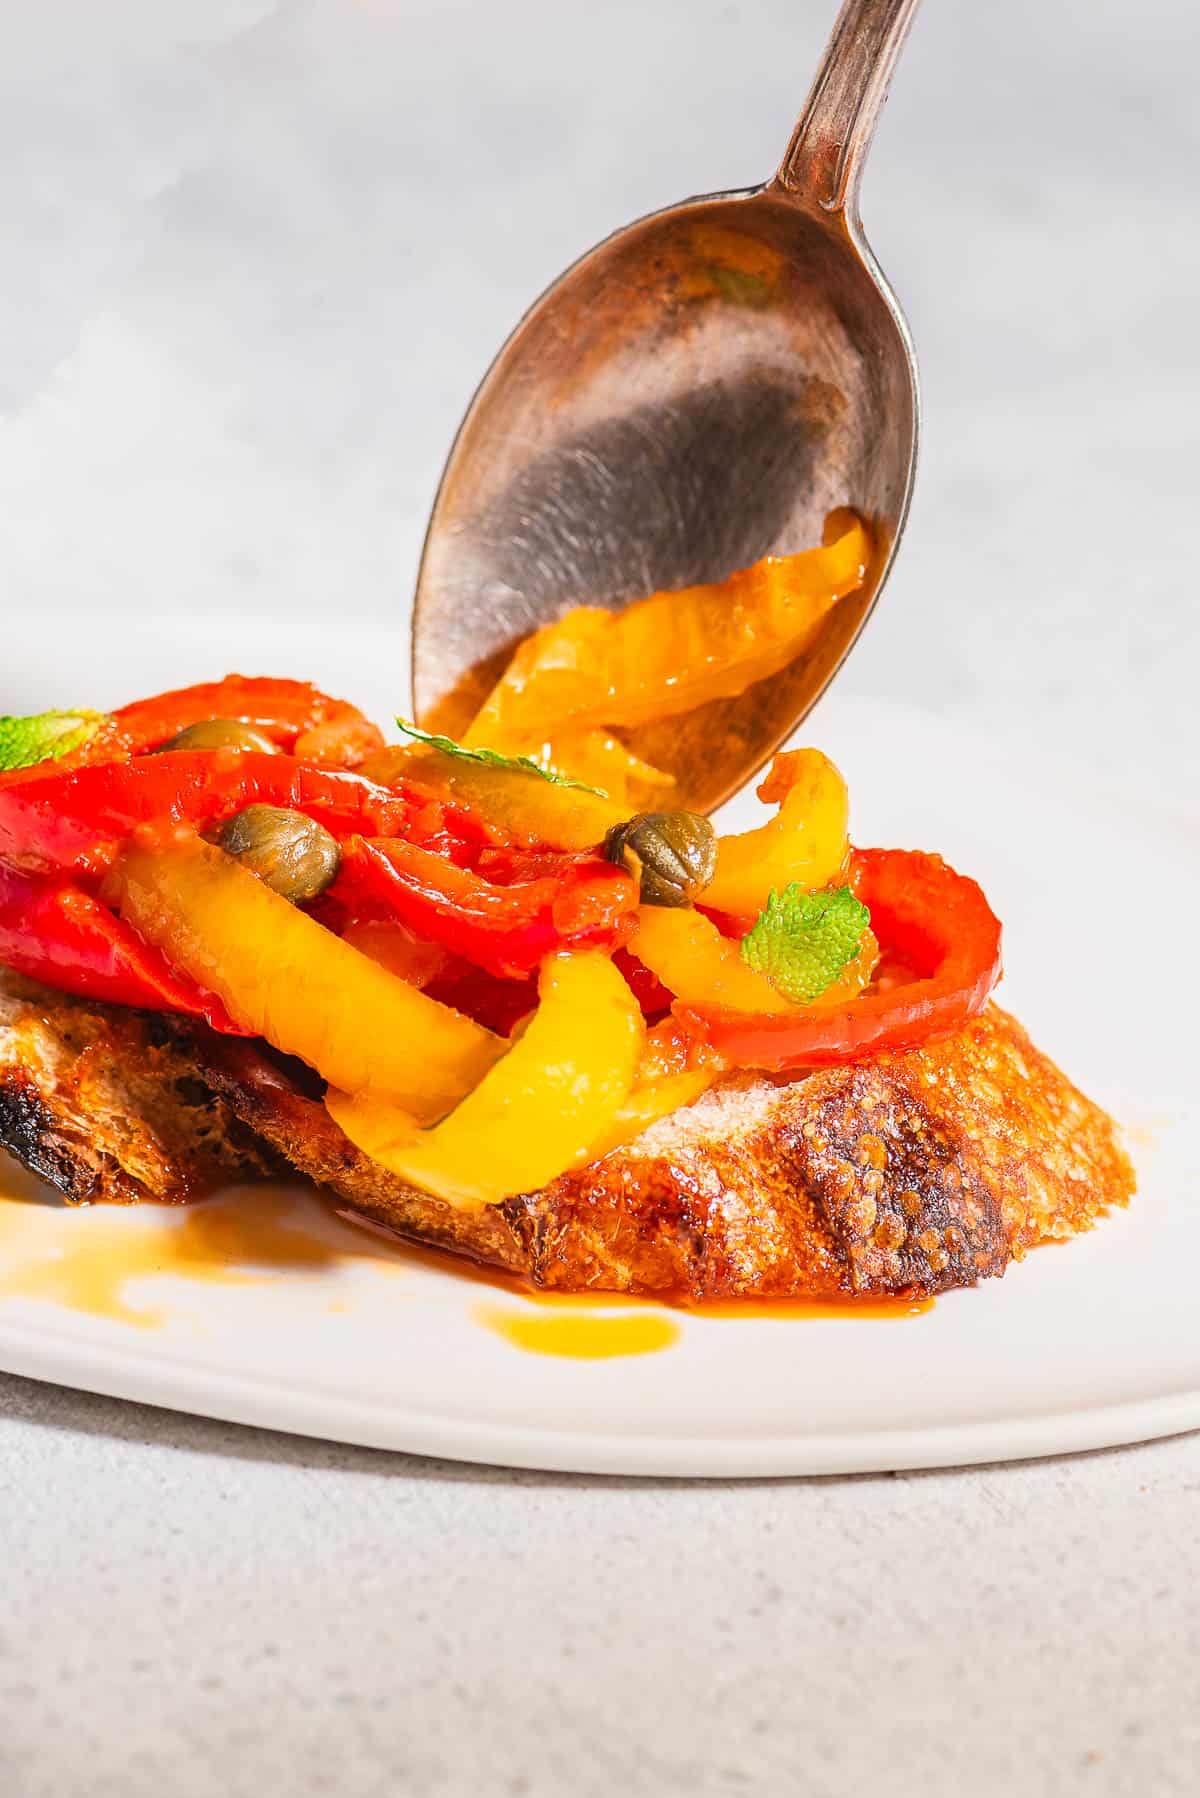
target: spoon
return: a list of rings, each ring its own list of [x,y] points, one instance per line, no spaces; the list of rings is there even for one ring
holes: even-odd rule
[[[917,0],[845,0],[779,172],[761,187],[692,199],[645,217],[603,241],[570,267],[526,313],[496,358],[473,399],[449,455],[429,524],[418,581],[413,626],[414,706],[419,723],[460,736],[521,638],[582,602],[617,609],[652,592],[721,579],[767,554],[786,554],[820,542],[826,512],[850,504],[869,521],[876,545],[864,585],[833,608],[816,643],[779,675],[745,692],[627,734],[633,751],[676,778],[671,804],[707,812],[739,789],[815,705],[858,636],[896,556],[913,485],[918,431],[917,375],[909,329],[864,237],[856,200],[865,157]]]

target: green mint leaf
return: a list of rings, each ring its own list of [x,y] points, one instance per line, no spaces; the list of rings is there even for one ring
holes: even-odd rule
[[[812,893],[793,883],[781,893],[771,891],[767,905],[740,945],[743,960],[766,977],[791,1001],[808,1004],[819,998],[857,954],[871,915],[848,887]]]
[[[22,769],[49,759],[58,759],[90,740],[104,720],[103,715],[92,711],[52,711],[30,716],[0,716],[0,772]]]
[[[407,736],[452,757],[484,765],[535,776],[553,784],[590,793],[606,799],[609,795],[602,790],[544,768],[533,759],[525,755],[509,756],[488,748],[470,748],[457,744],[452,738],[426,732],[398,716],[396,722],[400,730]]]

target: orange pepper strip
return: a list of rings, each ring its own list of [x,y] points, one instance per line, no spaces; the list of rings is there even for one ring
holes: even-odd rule
[[[832,760],[813,748],[779,754],[757,791],[760,800],[780,802],[777,816],[761,827],[719,839],[716,871],[700,898],[704,908],[754,918],[765,905],[771,890],[781,891],[793,881],[812,891],[833,884],[844,871],[848,854],[849,803],[845,781]]]
[[[579,606],[523,642],[466,734],[465,743],[500,749],[545,741],[566,725],[574,732],[601,727],[636,726],[689,710],[714,699],[739,695],[750,685],[783,669],[813,641],[825,616],[841,598],[862,585],[871,556],[871,541],[863,523],[850,513],[851,522],[831,543],[786,557],[768,557],[718,583],[657,594],[617,612]]]
[[[773,1013],[798,1011],[767,978],[750,967],[741,957],[738,943],[724,936],[713,922],[694,909],[641,906],[638,913],[638,928],[628,948],[680,1002],[718,1006],[741,1013]]]

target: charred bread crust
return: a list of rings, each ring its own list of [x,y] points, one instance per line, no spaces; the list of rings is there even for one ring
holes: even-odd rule
[[[277,1156],[198,1075],[193,1057],[178,1047],[160,1016],[76,1000],[0,970],[0,1146],[72,1202],[156,1200],[174,1202],[200,1196],[219,1186],[284,1171]]]

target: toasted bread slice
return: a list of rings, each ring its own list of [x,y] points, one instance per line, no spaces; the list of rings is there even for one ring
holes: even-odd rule
[[[70,998],[0,969],[0,1144],[73,1202],[157,1200],[172,1202],[197,1197],[221,1185],[283,1171],[280,1159],[197,1074],[193,1061],[174,1042],[158,1016]]]
[[[183,1196],[213,1182],[270,1170],[273,1157],[331,1189],[341,1200],[406,1237],[491,1263],[550,1288],[665,1293],[697,1299],[938,1291],[999,1273],[1037,1241],[1087,1229],[1106,1207],[1128,1202],[1134,1174],[1109,1118],[1075,1089],[1008,1015],[993,1007],[959,1031],[913,1051],[787,1080],[735,1075],[603,1160],[493,1208],[466,1212],[422,1193],[361,1155],[328,1115],[310,1078],[295,1075],[252,1043],[218,1036],[201,1025],[84,1004],[24,987],[0,1014],[0,1143],[77,1197]]]
[[[682,1293],[698,1300],[743,1296],[930,1293],[1000,1273],[1036,1242],[1086,1230],[1106,1207],[1127,1202],[1134,1187],[1133,1170],[1107,1115],[1080,1094],[1006,1013],[993,1006],[961,1030],[909,1052],[787,1080],[737,1074],[598,1162],[484,1212],[461,1211],[414,1189],[360,1154],[319,1103],[299,1092],[249,1045],[188,1026],[204,1076],[236,1112],[295,1166],[397,1233],[506,1267],[547,1288]]]

